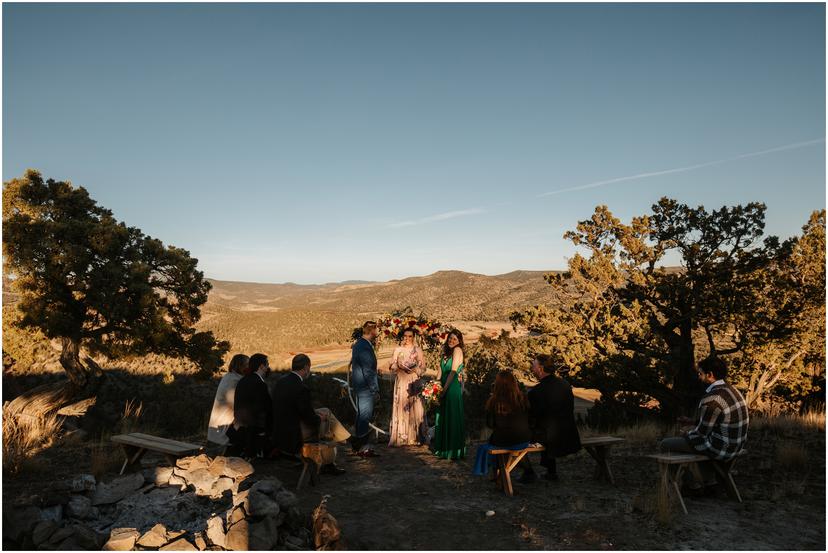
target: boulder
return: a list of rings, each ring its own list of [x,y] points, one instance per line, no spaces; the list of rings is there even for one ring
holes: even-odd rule
[[[161,551],[197,551],[196,547],[185,538],[180,538],[171,542],[164,546],[159,549]]]
[[[75,528],[71,526],[66,527],[57,529],[52,535],[49,539],[48,542],[51,546],[56,547],[65,541],[69,538],[75,536]]]
[[[193,541],[194,545],[199,551],[203,551],[207,549],[207,544],[201,532],[197,532],[194,534]]]
[[[159,523],[154,526],[137,540],[137,545],[150,548],[158,548],[163,546],[168,543],[167,532],[166,527],[162,524]]]
[[[92,501],[87,497],[80,495],[73,495],[68,502],[66,506],[66,512],[67,516],[83,519],[89,515],[92,505]]]
[[[104,542],[101,535],[86,526],[78,524],[68,527],[73,529],[74,537],[81,549],[88,550],[100,550]]]
[[[244,491],[238,492],[233,496],[233,507],[244,503],[247,499],[249,493],[249,489]]]
[[[250,529],[247,520],[241,520],[231,526],[226,535],[226,539],[225,548],[229,550],[242,551],[251,549],[248,547],[249,531]]]
[[[39,508],[31,505],[12,509],[3,509],[3,517],[4,521],[3,528],[3,536],[19,543],[23,538],[27,534],[32,530],[37,523],[41,521],[41,512]]]
[[[207,468],[198,468],[200,469],[190,470],[180,476],[184,478],[188,484],[193,486],[197,495],[202,496],[210,496],[212,493],[213,486],[217,478],[211,474]]]
[[[244,505],[244,509],[249,515],[258,517],[263,516],[275,516],[279,514],[281,505],[263,493],[251,490]]]
[[[139,532],[134,528],[116,528],[111,531],[110,536],[108,540],[103,547],[103,550],[108,551],[131,550],[140,536]]]
[[[207,527],[206,534],[207,538],[212,545],[223,547],[225,546],[225,539],[224,524],[221,518],[217,516],[214,516],[207,521]]]
[[[227,519],[228,526],[233,525],[246,518],[246,514],[243,506],[238,506],[231,511],[228,511],[229,515]]]
[[[142,471],[145,481],[159,487],[168,485],[170,478],[173,473],[173,467],[150,467]]]
[[[57,522],[62,521],[63,517],[63,506],[59,504],[47,508],[41,509],[41,518],[44,520],[51,520]]]
[[[32,532],[32,541],[36,547],[48,541],[58,528],[57,523],[51,520],[43,520],[35,525]]]
[[[292,492],[284,489],[277,492],[274,498],[281,508],[286,509],[286,510],[297,505],[298,501],[297,496]]]
[[[271,517],[267,517],[260,521],[250,524],[249,528],[250,534],[248,544],[250,550],[259,551],[270,550],[274,548],[277,544],[279,532],[275,522],[275,518]]]
[[[187,481],[183,478],[173,473],[170,477],[168,481],[168,486],[178,487],[182,491],[187,488]]]
[[[70,491],[75,493],[87,491],[94,491],[96,488],[96,480],[94,476],[90,474],[82,474],[66,483],[66,486]]]
[[[140,473],[135,473],[115,478],[111,482],[98,484],[92,498],[92,506],[107,504],[116,503],[141,487],[144,483],[144,476]]]
[[[282,488],[282,484],[279,480],[275,479],[265,479],[256,482],[251,486],[249,492],[257,491],[262,493],[266,495],[273,495]]]

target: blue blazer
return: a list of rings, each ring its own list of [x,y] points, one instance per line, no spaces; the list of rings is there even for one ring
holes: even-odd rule
[[[378,393],[377,370],[377,359],[373,347],[369,341],[361,336],[352,346],[351,371],[351,385],[356,393],[368,391],[374,393]]]

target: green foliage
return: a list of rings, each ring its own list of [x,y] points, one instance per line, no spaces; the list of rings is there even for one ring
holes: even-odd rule
[[[211,333],[198,331],[193,327],[200,317],[200,306],[206,301],[210,286],[186,250],[169,246],[115,220],[111,212],[97,204],[82,187],[76,188],[67,182],[43,179],[37,171],[29,170],[24,177],[5,182],[3,197],[3,248],[6,273],[14,275],[13,287],[21,295],[18,307],[22,315],[18,326],[38,329],[49,339],[60,338],[63,343],[62,363],[74,385],[85,386],[89,370],[79,365],[79,349],[112,357],[153,353],[165,353],[188,357],[196,361],[208,372],[220,366],[229,344],[216,342]]]
[[[692,208],[665,197],[652,207],[652,214],[633,218],[629,224],[622,223],[604,206],[597,207],[592,217],[580,223],[564,236],[587,251],[588,258],[578,253],[570,261],[567,273],[545,275],[560,304],[553,307],[543,305],[512,314],[513,324],[528,327],[537,337],[537,343],[563,360],[576,384],[601,390],[605,398],[626,399],[639,407],[654,398],[667,410],[689,410],[694,406],[699,387],[695,371],[695,360],[707,355],[754,355],[770,344],[788,343],[797,332],[797,318],[805,306],[824,302],[824,293],[796,285],[793,277],[795,261],[796,240],[780,243],[776,237],[763,238],[765,205],[757,203],[708,211],[702,207]],[[824,282],[824,252],[822,269],[811,267],[812,278]],[[678,258],[681,267],[673,269],[664,266]],[[812,255],[818,248],[810,240],[807,245]],[[624,398],[619,392],[633,393]]]
[[[12,371],[29,368],[58,360],[58,354],[51,346],[49,341],[37,328],[21,328],[18,323],[23,316],[14,306],[4,305],[2,311],[2,341],[3,365],[4,371]]]

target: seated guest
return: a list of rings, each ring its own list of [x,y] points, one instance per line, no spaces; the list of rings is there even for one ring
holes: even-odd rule
[[[496,377],[492,393],[485,406],[487,426],[493,430],[487,444],[481,444],[478,449],[474,472],[478,475],[485,475],[488,471],[489,460],[488,452],[493,449],[523,449],[528,446],[531,435],[528,417],[528,403],[511,371],[507,370],[500,370]]]
[[[258,352],[250,357],[249,364],[250,373],[239,381],[236,387],[234,402],[234,416],[233,431],[227,431],[235,455],[239,453],[249,458],[260,457],[267,448],[268,437],[272,430],[272,404],[265,378],[270,370],[267,356]]]
[[[714,460],[725,461],[732,459],[742,450],[746,441],[749,422],[749,414],[745,400],[738,390],[725,381],[728,371],[726,363],[718,357],[709,357],[698,363],[698,372],[701,381],[708,386],[699,404],[695,420],[680,416],[679,423],[693,425],[683,436],[663,439],[659,447],[664,451],[703,454]],[[715,472],[708,462],[698,464],[704,483],[687,480],[687,488],[702,491],[702,485],[709,491],[713,491],[716,484]]]
[[[559,367],[552,356],[541,354],[532,361],[532,371],[540,382],[528,391],[530,423],[532,428],[533,440],[544,445],[545,450],[541,452],[540,464],[548,470],[543,477],[548,480],[558,480],[556,458],[579,452],[581,446],[580,439],[574,416],[574,396],[570,384],[557,374]],[[524,483],[534,481],[536,477],[530,463],[526,462],[524,473],[520,481]]]
[[[329,410],[324,408],[313,410],[310,390],[304,382],[311,375],[311,361],[306,354],[297,354],[292,361],[291,372],[278,380],[272,388],[273,408],[273,444],[281,453],[294,456],[300,453],[303,443],[317,441],[321,439],[339,442],[345,442],[351,435],[332,414]],[[331,463],[322,466],[322,472],[333,474],[341,474],[346,471]]]
[[[249,356],[242,354],[236,354],[231,360],[226,374],[222,376],[215,397],[208,426],[207,438],[209,445],[220,448],[228,444],[229,440],[226,434],[234,419],[234,399],[236,387],[249,367]]]

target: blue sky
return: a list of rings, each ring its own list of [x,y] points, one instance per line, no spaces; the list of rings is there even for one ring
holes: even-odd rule
[[[624,220],[646,212],[662,195],[713,208],[756,200],[767,203],[767,232],[786,237],[798,233],[811,211],[825,207],[825,11],[823,4],[655,5],[539,5],[3,4],[3,180],[19,176],[28,168],[84,186],[120,219],[167,243],[189,249],[209,277],[247,281],[316,283],[349,279],[386,280],[452,268],[495,275],[517,269],[559,269],[575,251],[561,236],[603,203]]]

